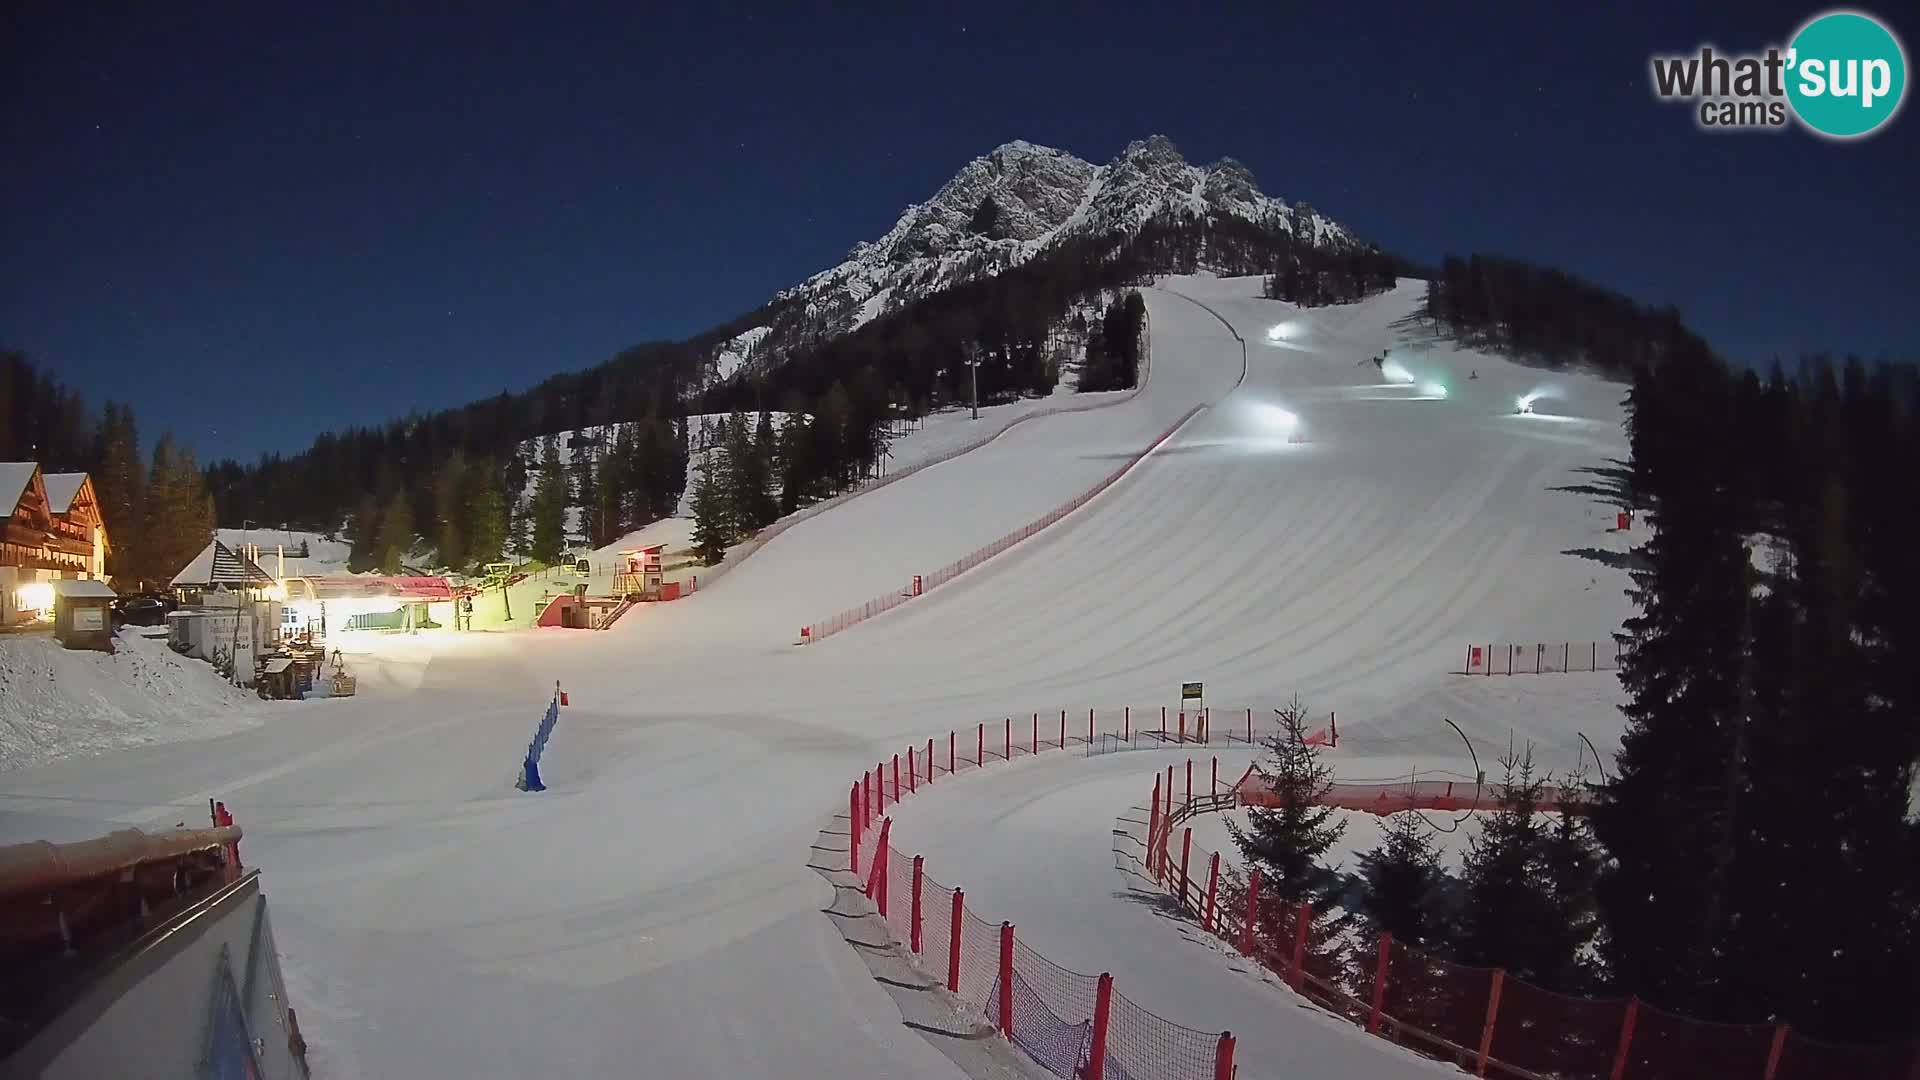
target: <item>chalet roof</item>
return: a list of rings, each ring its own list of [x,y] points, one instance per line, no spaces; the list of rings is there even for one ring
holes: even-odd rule
[[[88,474],[84,472],[43,474],[43,480],[47,494],[50,512],[58,514],[70,513],[75,498],[88,479]]]
[[[219,585],[242,588],[257,588],[273,585],[273,578],[251,561],[239,555],[216,539],[212,541],[173,578],[171,584],[177,588],[209,588]]]
[[[117,595],[114,590],[101,581],[90,579],[64,579],[51,582],[52,590],[56,595],[70,599],[79,598],[113,598]]]
[[[38,467],[36,462],[0,462],[0,504],[4,505],[5,515],[11,515],[25,493]]]

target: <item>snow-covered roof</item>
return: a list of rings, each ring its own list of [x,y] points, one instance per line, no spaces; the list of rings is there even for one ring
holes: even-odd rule
[[[213,540],[173,578],[171,584],[180,588],[204,588],[220,585],[243,587],[263,587],[273,584],[273,578],[249,560],[237,554],[218,540]]]
[[[112,598],[117,595],[114,590],[101,581],[90,579],[64,579],[51,582],[53,592],[58,596],[69,599],[80,598]]]
[[[4,505],[6,514],[10,516],[19,503],[38,467],[36,462],[0,462],[0,504]]]
[[[77,494],[88,478],[88,474],[84,472],[43,474],[43,481],[47,495],[50,512],[61,514],[68,513]]]

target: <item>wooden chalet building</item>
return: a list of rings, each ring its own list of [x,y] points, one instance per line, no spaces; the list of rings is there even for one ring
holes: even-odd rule
[[[0,627],[49,616],[52,608],[52,581],[67,579],[105,579],[105,563],[111,547],[91,480],[86,473],[44,474],[35,462],[0,462],[0,503],[10,511],[0,527]]]

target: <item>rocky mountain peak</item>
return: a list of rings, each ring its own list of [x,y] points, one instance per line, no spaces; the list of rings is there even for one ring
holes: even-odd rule
[[[776,296],[774,304],[792,324],[806,327],[802,340],[848,332],[888,310],[963,281],[997,274],[1070,237],[1134,232],[1157,214],[1222,214],[1279,225],[1312,244],[1355,244],[1353,235],[1338,224],[1263,193],[1247,166],[1227,157],[1205,168],[1189,163],[1170,137],[1155,135],[1131,142],[1107,165],[1096,165],[1064,151],[1022,140],[1008,141],[966,164],[925,201],[908,207],[884,237],[855,245],[845,261]],[[777,357],[786,340],[755,341],[756,353]]]

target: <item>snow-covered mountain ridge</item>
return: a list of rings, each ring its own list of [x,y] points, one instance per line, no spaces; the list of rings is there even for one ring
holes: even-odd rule
[[[1108,164],[1095,165],[1068,152],[1016,139],[968,163],[926,201],[908,207],[885,236],[855,245],[845,260],[776,295],[769,309],[786,317],[797,314],[808,329],[802,340],[825,338],[851,331],[889,310],[942,289],[1016,266],[1068,238],[1132,233],[1159,213],[1221,214],[1271,225],[1315,246],[1342,248],[1361,244],[1349,229],[1320,215],[1304,202],[1291,204],[1262,192],[1249,168],[1228,157],[1206,166],[1190,164],[1168,137],[1157,135],[1131,143]],[[711,377],[719,381],[777,356],[785,346],[799,343],[757,327],[717,347],[710,366]]]

